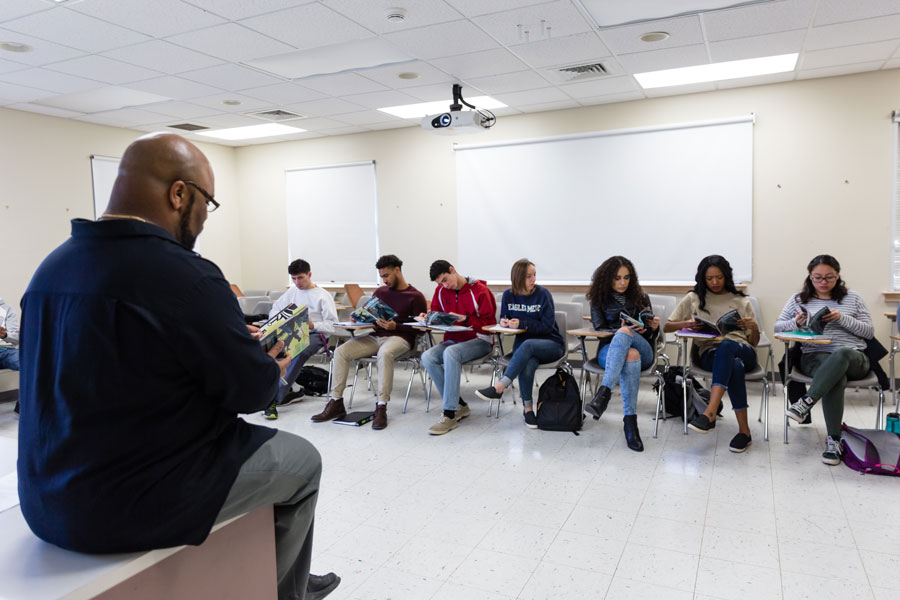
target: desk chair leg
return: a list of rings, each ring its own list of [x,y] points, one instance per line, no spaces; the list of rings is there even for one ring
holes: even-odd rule
[[[405,400],[403,405],[402,414],[406,413],[409,398],[413,379],[418,371],[419,367],[417,361],[413,367],[408,383]]]
[[[879,386],[876,388],[879,396],[878,407],[876,413],[876,429],[884,429],[884,416],[883,412],[884,402],[884,393],[882,388]]]
[[[353,384],[351,387],[351,394],[348,403],[348,408],[352,408],[352,404],[357,384],[360,366],[359,362],[357,360],[356,365],[354,379]]]
[[[330,399],[331,394],[333,378],[334,358],[333,352],[329,364],[328,381],[327,396]]]
[[[429,376],[427,380],[426,393],[425,391],[426,397],[426,413],[430,412],[430,399],[433,381]]]
[[[582,415],[586,414],[585,413],[586,395],[586,382],[589,376],[582,365],[581,382],[580,380],[581,398],[581,407]]]
[[[683,370],[683,379],[682,383],[683,399],[683,434],[687,435],[688,431],[687,426],[687,415],[688,413],[687,408],[688,404],[687,393],[687,388],[689,373],[689,365],[685,360]],[[681,357],[683,352],[685,358],[688,356],[687,349],[687,343],[685,339],[683,351],[681,347],[679,347],[679,360]]]
[[[764,434],[764,438],[768,443],[769,437],[769,430],[768,426],[769,412],[769,397],[770,391],[768,379],[762,379],[763,387],[763,396],[761,404],[761,408],[765,411]]]
[[[784,411],[786,412],[789,407],[788,390],[790,379],[786,378],[787,379],[783,385]],[[788,435],[789,419],[786,414],[783,415],[784,425],[784,436],[783,443],[788,445]],[[786,365],[787,370],[788,365]]]
[[[367,364],[365,369],[367,381],[367,390],[370,391],[372,390],[372,368],[371,364]]]
[[[658,429],[661,410],[664,416],[665,411],[662,405],[664,381],[658,370],[657,370],[655,374],[657,378],[658,385],[657,398],[655,422],[653,438],[656,439],[658,436]]]

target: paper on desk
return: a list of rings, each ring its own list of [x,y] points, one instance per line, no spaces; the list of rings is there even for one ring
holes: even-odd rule
[[[17,472],[13,471],[1,477],[0,478],[0,513],[19,504],[17,484]]]

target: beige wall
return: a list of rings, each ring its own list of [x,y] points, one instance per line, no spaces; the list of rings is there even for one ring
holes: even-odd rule
[[[71,218],[94,218],[90,155],[120,156],[129,143],[139,136],[139,132],[0,108],[0,213],[0,295],[12,305],[18,305],[34,271],[47,254],[69,237]],[[240,224],[238,211],[223,209],[208,219],[203,235],[198,239],[197,250],[217,263],[230,279],[241,280]],[[202,148],[210,159],[217,177],[216,195],[225,207],[235,207],[235,157],[233,148],[203,143]]]
[[[287,233],[284,224],[284,169],[374,159],[377,174],[381,252],[400,255],[410,280],[430,297],[427,269],[432,260],[442,257],[454,261],[457,254],[454,157],[451,142],[474,143],[709,119],[755,113],[754,159],[753,278],[749,291],[760,297],[768,328],[787,297],[801,282],[808,259],[825,251],[838,257],[849,285],[861,293],[874,313],[879,337],[886,342],[888,331],[881,291],[888,289],[893,147],[891,111],[900,104],[900,70],[863,74],[500,118],[495,130],[476,137],[440,137],[412,128],[231,149],[211,144],[203,146],[214,166],[222,209],[210,217],[197,249],[220,265],[228,278],[246,288],[270,288],[286,284]],[[89,155],[118,155],[139,133],[20,112],[0,109],[0,131],[5,142],[0,149],[0,241],[8,255],[0,273],[0,294],[17,304],[34,268],[47,253],[68,236],[70,217],[92,215]],[[557,226],[571,227],[574,239],[596,237],[597,225],[561,218]],[[340,244],[341,234],[338,223],[315,224],[333,230],[335,244]],[[328,279],[327,265],[313,265],[318,281]],[[494,240],[469,240],[489,253]],[[596,254],[598,263],[617,249],[604,248]],[[528,254],[527,239],[515,242]],[[670,243],[677,243],[678,232],[672,232]]]

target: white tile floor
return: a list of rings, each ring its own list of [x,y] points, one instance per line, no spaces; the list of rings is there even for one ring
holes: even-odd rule
[[[422,386],[414,384],[408,414],[400,413],[408,371],[398,371],[387,430],[310,423],[309,417],[320,410],[324,400],[315,398],[282,409],[274,425],[312,440],[323,455],[324,471],[317,513],[314,572],[336,571],[344,582],[330,598],[372,600],[631,599],[812,599],[821,597],[883,599],[900,597],[899,478],[860,475],[843,466],[829,467],[819,461],[825,431],[819,409],[814,410],[814,426],[791,426],[791,444],[782,444],[780,394],[772,399],[769,443],[755,417],[759,404],[759,389],[750,384],[753,445],[745,455],[733,454],[726,448],[737,427],[729,412],[711,435],[684,434],[677,418],[661,424],[659,439],[652,439],[654,398],[647,383],[642,383],[639,420],[646,451],[634,454],[624,445],[618,392],[601,421],[588,421],[581,435],[526,430],[517,404],[504,403],[500,420],[486,417],[487,403],[472,398],[472,415],[446,436],[430,437],[426,429],[440,417],[439,396],[434,393],[431,413],[425,413]],[[875,424],[869,393],[848,391],[845,421],[866,428]],[[10,403],[0,405],[0,436],[16,437],[16,425]],[[465,398],[488,382],[486,368],[462,384]],[[353,408],[371,408],[374,398],[361,387]],[[273,425],[255,414],[248,421]]]

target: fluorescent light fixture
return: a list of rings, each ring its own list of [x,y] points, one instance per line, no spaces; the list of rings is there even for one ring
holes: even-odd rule
[[[791,71],[795,68],[798,57],[797,53],[789,54],[709,64],[635,74],[635,78],[644,89],[648,89],[736,79]]]
[[[417,119],[431,114],[447,112],[453,100],[448,100],[429,102],[414,104],[389,107],[376,109],[382,112],[401,118],[408,119]],[[481,96],[465,99],[468,103],[472,104],[481,109],[505,108],[507,105],[488,96]]]
[[[305,132],[306,130],[275,123],[264,124],[223,129],[203,131],[197,131],[196,134],[213,138],[232,141],[269,137],[285,135]]]

